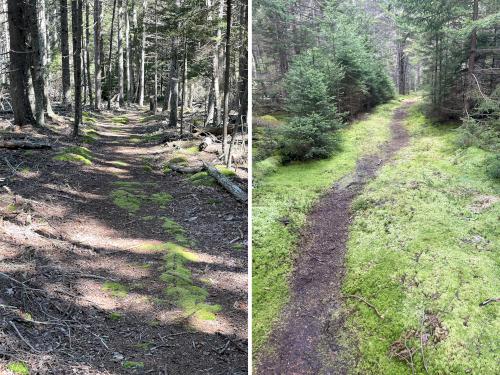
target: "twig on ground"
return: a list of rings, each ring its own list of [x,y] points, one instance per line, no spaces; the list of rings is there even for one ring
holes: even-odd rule
[[[356,295],[346,294],[345,297],[348,297],[358,299],[358,300],[363,302],[374,310],[378,317],[383,320],[384,318],[384,317],[373,304],[369,303],[367,300],[360,296]]]
[[[500,302],[500,297],[495,297],[497,298],[490,298],[487,300],[479,304],[480,307],[485,306],[491,303],[496,302]]]
[[[30,349],[36,353],[40,354],[44,353],[34,348],[22,335],[13,321],[9,321],[10,324],[14,329],[18,336]]]

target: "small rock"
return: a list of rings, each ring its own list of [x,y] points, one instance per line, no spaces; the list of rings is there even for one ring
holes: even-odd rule
[[[124,355],[118,352],[114,352],[113,355],[113,360],[116,362],[122,361],[125,358]]]

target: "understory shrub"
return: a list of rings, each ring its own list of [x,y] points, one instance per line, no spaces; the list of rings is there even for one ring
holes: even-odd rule
[[[293,161],[303,161],[317,159],[328,158],[339,146],[339,142],[338,138],[333,131],[341,126],[340,121],[336,120],[326,119],[317,114],[312,114],[308,116],[294,118],[290,123],[284,126],[279,143],[283,163],[287,163]]]

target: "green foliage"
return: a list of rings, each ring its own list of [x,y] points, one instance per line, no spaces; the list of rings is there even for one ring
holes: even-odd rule
[[[181,156],[177,156],[169,160],[169,163],[173,164],[186,165],[188,164],[188,160],[185,157]]]
[[[173,220],[167,217],[163,217],[163,227],[167,234],[173,236],[175,240],[179,243],[187,245],[189,244],[189,241],[186,236],[186,232],[184,228],[179,224]]]
[[[328,120],[316,114],[313,114],[307,117],[299,117],[295,118],[288,124],[283,129],[280,140],[280,153],[282,157],[282,161],[285,163],[292,161],[302,161],[328,158],[339,146],[338,138],[333,134],[333,130],[338,128],[340,124],[332,120]]]
[[[161,208],[165,208],[167,204],[173,200],[172,195],[166,192],[162,192],[154,193],[148,196],[143,192],[144,185],[152,186],[156,186],[156,183],[141,183],[133,181],[117,181],[113,184],[119,188],[112,191],[110,195],[115,205],[132,213],[138,212],[144,204],[151,203],[157,205]]]
[[[117,282],[107,281],[103,283],[102,289],[107,292],[111,295],[115,297],[122,298],[126,297],[128,294],[128,288],[124,285]]]
[[[338,131],[342,151],[325,160],[319,160],[306,163],[296,163],[277,167],[275,172],[262,178],[253,191],[253,329],[254,354],[262,350],[271,327],[288,298],[289,293],[288,280],[292,267],[294,248],[300,231],[310,210],[319,197],[337,181],[355,170],[356,160],[362,156],[377,152],[383,142],[389,139],[390,134],[389,125],[394,111],[401,103],[394,101],[388,104],[380,106],[368,119],[354,123],[349,127]],[[291,225],[284,226],[280,220],[284,217],[290,218]]]
[[[161,192],[159,193],[154,193],[150,198],[151,201],[156,204],[160,206],[161,208],[165,208],[167,204],[173,200],[173,196],[170,194],[165,192]]]
[[[500,179],[500,154],[496,154],[491,156],[486,159],[485,164],[485,168],[487,175],[493,179]]]
[[[114,312],[114,311],[110,313],[108,317],[110,320],[117,321],[122,319],[123,315],[121,313],[117,312]]]
[[[205,171],[201,171],[190,176],[189,179],[194,185],[203,186],[215,186],[215,182],[213,178]]]
[[[125,162],[119,161],[111,161],[110,164],[112,164],[114,166],[121,167],[125,167],[129,166],[129,164]]]
[[[28,366],[23,362],[18,361],[16,362],[12,362],[7,365],[7,369],[17,375],[29,375],[30,373]]]
[[[92,157],[93,159],[92,153],[88,148],[79,146],[74,146],[65,148],[54,157],[54,160],[61,161],[71,162],[73,163],[87,165],[87,166],[92,165]]]
[[[129,123],[129,118],[126,116],[116,116],[118,117],[114,117],[110,120],[114,123],[117,124],[125,125]]]
[[[140,194],[126,190],[122,189],[116,189],[111,192],[111,196],[114,204],[121,208],[133,213],[137,212],[140,208],[142,203],[145,198],[144,194]]]
[[[346,342],[356,339],[355,347],[360,349],[359,362],[353,374],[398,374],[411,373],[410,364],[389,356],[390,348],[397,340],[409,335],[406,344],[413,352],[412,365],[416,374],[494,374],[497,366],[497,347],[495,343],[499,325],[497,307],[492,304],[480,308],[479,303],[496,294],[500,287],[499,272],[499,255],[500,239],[498,227],[499,205],[481,198],[498,196],[500,186],[486,177],[479,167],[492,153],[473,147],[457,152],[453,145],[457,136],[452,127],[432,124],[418,111],[413,111],[407,125],[413,136],[412,144],[398,153],[394,162],[386,165],[375,180],[368,185],[357,201],[354,221],[351,229],[347,255],[347,275],[343,289],[345,293],[363,296],[387,318],[380,320],[369,307],[353,299],[346,302],[350,312],[345,333]],[[425,321],[434,316],[439,332]],[[422,346],[420,334],[427,338]],[[476,209],[477,202],[483,202],[480,209]],[[422,351],[428,370],[424,369]]]

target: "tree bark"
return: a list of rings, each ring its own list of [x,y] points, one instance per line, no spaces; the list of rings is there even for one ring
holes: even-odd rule
[[[8,0],[8,15],[10,48],[10,67],[9,71],[10,91],[14,116],[14,123],[21,126],[35,122],[29,99],[29,78],[30,56],[27,48],[28,42],[28,34],[29,26],[27,17],[26,4],[17,0]]]
[[[126,84],[126,94],[127,92],[126,101],[128,105],[130,103],[130,99],[132,95],[132,68],[131,64],[132,60],[131,56],[132,50],[130,40],[130,21],[128,5],[129,4],[128,0],[126,1],[125,22],[125,29],[126,51],[125,69],[127,77]]]
[[[71,86],[70,60],[69,51],[69,46],[68,23],[68,7],[67,0],[60,0],[60,13],[61,35],[61,45],[62,67],[62,101],[64,106],[69,105]]]
[[[45,68],[45,58],[44,60],[46,46],[45,41],[45,34],[41,31],[45,31],[45,27],[41,24],[45,24],[45,15],[40,3],[44,0],[29,0],[29,9],[32,40],[32,60],[31,69],[34,92],[35,92],[35,114],[36,126],[40,127],[44,127],[45,123],[45,106],[44,102],[45,82],[45,76],[44,72]]]
[[[122,28],[124,23],[123,4],[123,0],[118,0],[118,44],[118,64],[119,86],[119,97],[118,102],[120,106],[124,106],[124,58],[123,37],[123,33]]]
[[[154,47],[155,51],[154,72],[154,88],[153,109],[153,113],[157,114],[156,113],[158,104],[158,12],[157,5],[159,0],[155,0],[154,16],[155,18],[154,22],[155,22],[155,37]]]
[[[231,0],[227,0],[226,23],[226,37],[225,60],[225,68],[224,91],[224,107],[223,130],[222,149],[226,163],[228,162],[227,157],[227,131],[229,120],[229,101],[230,79],[231,46],[230,44],[231,40],[231,9],[232,7]]]
[[[102,23],[103,17],[102,4],[102,0],[94,0],[94,36],[95,54],[94,58],[95,74],[95,109],[100,111],[102,102],[102,93],[101,70],[101,66],[102,48],[103,50],[102,41]]]
[[[142,34],[141,51],[140,60],[139,83],[139,95],[138,102],[139,106],[144,106],[145,77],[145,59],[146,37],[146,18],[147,4],[147,0],[143,0],[143,4],[142,27]]]
[[[86,67],[87,79],[89,103],[92,108],[94,105],[93,95],[92,88],[92,83],[90,69],[91,64],[90,61],[90,13],[89,0],[85,0],[86,25],[86,35],[85,40],[86,48],[85,46],[86,54]]]
[[[82,53],[82,24],[83,4],[83,0],[72,0],[72,23],[73,45],[73,60],[75,96],[75,105],[73,131],[73,137],[77,138],[79,129],[82,118],[82,90],[81,86],[82,78],[82,61],[81,57]]]
[[[467,115],[473,105],[472,93],[474,89],[475,85],[474,73],[476,56],[477,44],[477,31],[475,27],[474,27],[471,35],[470,50],[468,62],[468,86],[467,88],[468,92],[465,99],[465,111]],[[478,19],[478,6],[479,0],[474,0],[473,7],[473,13],[472,20],[475,21]]]
[[[179,83],[178,80],[178,60],[177,43],[174,36],[172,38],[171,47],[172,55],[170,65],[169,79],[170,93],[170,98],[169,105],[170,109],[169,120],[169,126],[175,128],[176,128],[177,124],[178,98]]]
[[[246,46],[245,39],[246,32],[248,23],[248,5],[242,2],[240,12],[240,45],[241,45],[239,57],[239,91],[238,89],[239,97],[239,121],[243,123],[246,121],[248,109],[248,60],[247,49],[243,47]]]
[[[184,131],[184,112],[186,93],[186,87],[187,71],[188,67],[187,56],[187,42],[185,38],[184,43],[184,55],[183,59],[182,80],[182,96],[181,101],[180,122],[180,134],[182,135]]]
[[[115,19],[116,11],[117,0],[114,0],[113,5],[112,18],[111,22],[110,35],[110,42],[108,60],[108,101],[107,106],[108,110],[111,109],[112,88],[112,55],[113,43],[114,23]]]

